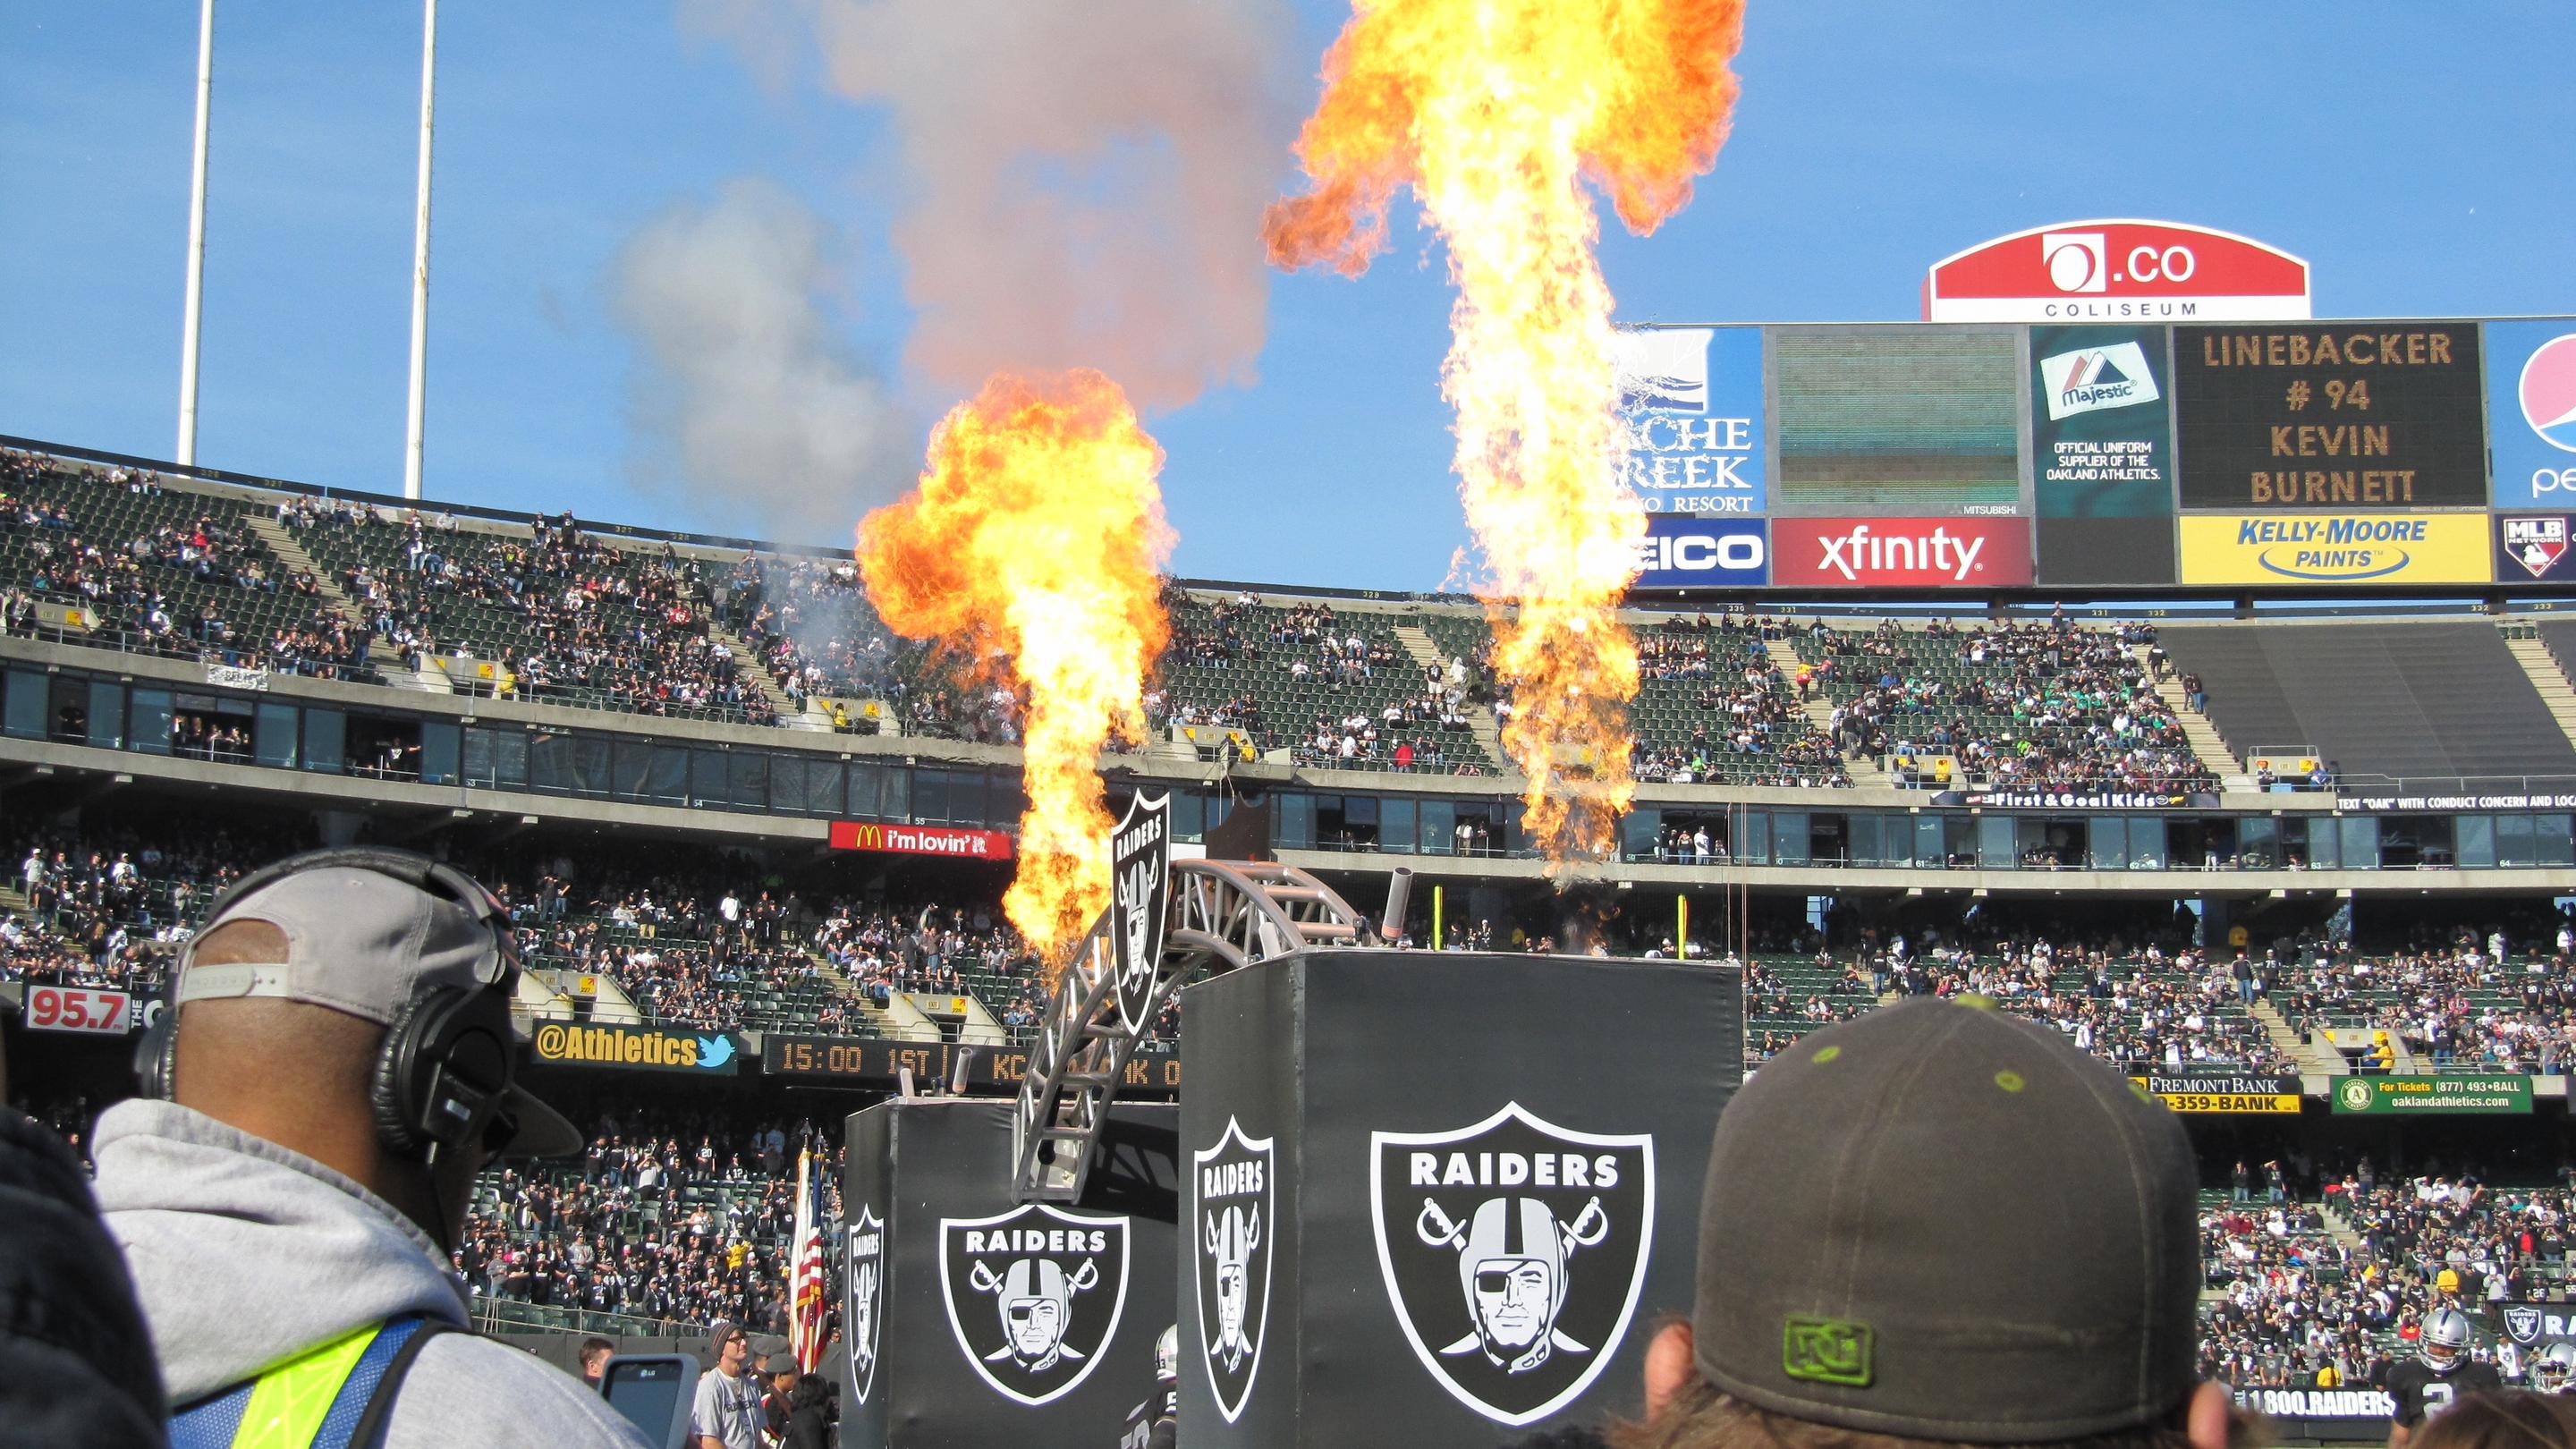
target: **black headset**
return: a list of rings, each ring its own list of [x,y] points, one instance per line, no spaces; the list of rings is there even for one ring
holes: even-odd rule
[[[489,1148],[507,1144],[519,1125],[506,1104],[515,1075],[516,1051],[508,1008],[520,968],[505,912],[493,894],[461,871],[415,852],[382,846],[349,846],[304,852],[254,871],[227,889],[205,916],[210,930],[235,901],[287,877],[321,869],[360,869],[397,880],[470,911],[489,934],[487,953],[477,965],[475,986],[442,986],[416,996],[403,1006],[388,1029],[372,1076],[370,1100],[378,1137],[388,1151],[419,1162],[435,1163],[441,1152],[481,1131]],[[138,1044],[135,1065],[142,1095],[168,1100],[174,1089],[178,1007],[174,994]]]

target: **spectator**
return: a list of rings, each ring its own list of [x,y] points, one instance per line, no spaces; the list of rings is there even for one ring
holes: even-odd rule
[[[762,1407],[760,1390],[750,1369],[749,1334],[739,1325],[719,1320],[713,1327],[712,1346],[718,1357],[712,1371],[700,1377],[690,1419],[691,1449],[762,1449]]]
[[[584,1384],[595,1392],[603,1390],[603,1373],[606,1363],[615,1353],[614,1345],[607,1339],[594,1336],[584,1340],[579,1351],[580,1375]]]

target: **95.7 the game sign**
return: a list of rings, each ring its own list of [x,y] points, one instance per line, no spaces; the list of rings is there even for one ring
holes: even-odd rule
[[[24,1005],[25,1026],[32,1029],[93,1034],[124,1034],[134,1025],[133,997],[118,991],[49,985],[30,985],[26,990]]]

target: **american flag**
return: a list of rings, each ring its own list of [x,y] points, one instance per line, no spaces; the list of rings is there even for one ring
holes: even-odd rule
[[[825,1320],[828,1314],[824,1244],[816,1179],[823,1162],[811,1150],[810,1140],[800,1151],[789,1279],[790,1347],[803,1371],[810,1373],[818,1369],[822,1353]]]

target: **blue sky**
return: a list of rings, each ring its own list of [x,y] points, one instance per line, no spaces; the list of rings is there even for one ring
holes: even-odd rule
[[[2576,134],[2576,7],[2558,3],[2061,6],[1751,0],[1736,132],[1690,208],[1648,240],[1611,230],[1604,263],[1626,320],[1910,319],[1928,262],[1991,235],[2088,215],[2167,217],[2251,234],[2308,258],[2321,316],[2479,315],[2576,312],[2576,188],[2566,184],[2566,138]],[[739,502],[671,487],[634,424],[635,345],[614,319],[609,278],[620,248],[667,208],[749,174],[771,178],[834,228],[833,340],[903,399],[908,455],[945,399],[903,373],[910,317],[888,229],[906,197],[887,118],[810,82],[773,86],[658,3],[447,1],[442,10],[428,473],[430,497],[672,527],[766,532]],[[210,466],[380,491],[400,490],[419,21],[415,7],[220,0],[199,460]],[[173,450],[196,26],[191,5],[15,0],[0,18],[0,431],[163,458]],[[1182,574],[1407,590],[1438,586],[1463,538],[1437,381],[1449,297],[1438,259],[1407,214],[1392,251],[1364,278],[1274,276],[1256,379],[1154,414]],[[1301,113],[1342,8],[1296,0],[1276,58]],[[850,482],[850,518],[906,482],[899,473]],[[1296,186],[1283,148],[1276,185]]]

